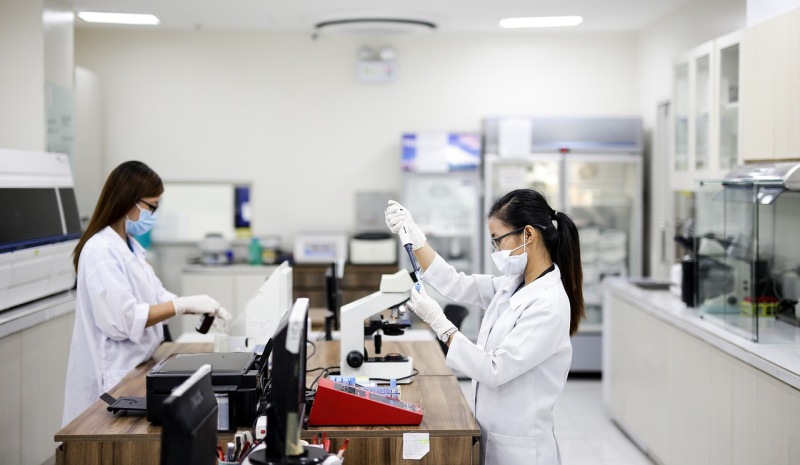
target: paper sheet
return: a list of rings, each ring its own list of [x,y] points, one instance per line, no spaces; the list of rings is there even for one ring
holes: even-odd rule
[[[421,460],[430,450],[430,444],[429,433],[403,433],[403,459],[410,460]]]

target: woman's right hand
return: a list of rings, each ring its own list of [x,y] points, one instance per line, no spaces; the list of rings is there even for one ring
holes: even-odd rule
[[[208,314],[222,319],[227,321],[231,319],[231,314],[214,299],[206,295],[188,296],[178,297],[173,300],[176,315],[189,314]]]
[[[422,248],[426,242],[426,237],[415,223],[409,211],[396,201],[390,199],[388,208],[385,211],[385,221],[388,228],[395,234],[399,234],[402,227],[405,226],[406,230],[411,241],[412,249],[415,250]]]

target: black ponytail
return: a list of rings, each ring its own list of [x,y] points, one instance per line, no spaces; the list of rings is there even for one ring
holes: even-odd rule
[[[488,213],[487,218],[495,218],[515,229],[523,228],[528,225],[534,227],[540,232],[551,259],[560,268],[563,284],[569,300],[571,313],[570,326],[570,336],[574,335],[577,331],[580,320],[586,315],[582,290],[583,280],[580,252],[580,242],[577,228],[569,216],[550,207],[545,198],[540,192],[529,189],[518,189],[508,193],[495,202]]]

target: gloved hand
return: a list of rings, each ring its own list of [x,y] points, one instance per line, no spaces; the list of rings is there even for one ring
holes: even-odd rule
[[[450,335],[457,330],[456,326],[448,320],[439,304],[433,299],[427,295],[424,286],[418,291],[415,286],[411,291],[410,307],[412,311],[425,321],[433,330],[442,342],[446,342]]]
[[[231,314],[224,307],[220,307],[217,312],[216,317],[212,326],[216,332],[224,333],[228,332],[230,322],[233,318]]]
[[[398,234],[402,226],[405,226],[411,240],[413,250],[416,250],[424,246],[426,242],[426,237],[415,223],[409,211],[396,201],[390,199],[388,208],[385,211],[385,221],[387,226],[393,233]]]
[[[173,304],[177,315],[190,314],[208,314],[217,317],[220,310],[230,319],[231,315],[222,307],[220,303],[207,295],[188,296],[178,297],[173,300]],[[221,315],[219,316],[224,319],[226,317]]]

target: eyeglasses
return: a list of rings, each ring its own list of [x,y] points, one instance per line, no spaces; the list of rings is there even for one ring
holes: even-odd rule
[[[507,233],[495,238],[491,238],[490,241],[492,246],[495,251],[499,250],[499,247],[502,240],[508,236],[519,233],[525,229],[525,227],[522,227]]]
[[[142,200],[140,200],[140,202],[146,205],[150,209],[151,213],[155,213],[159,206],[158,205],[154,205],[146,201]]]

